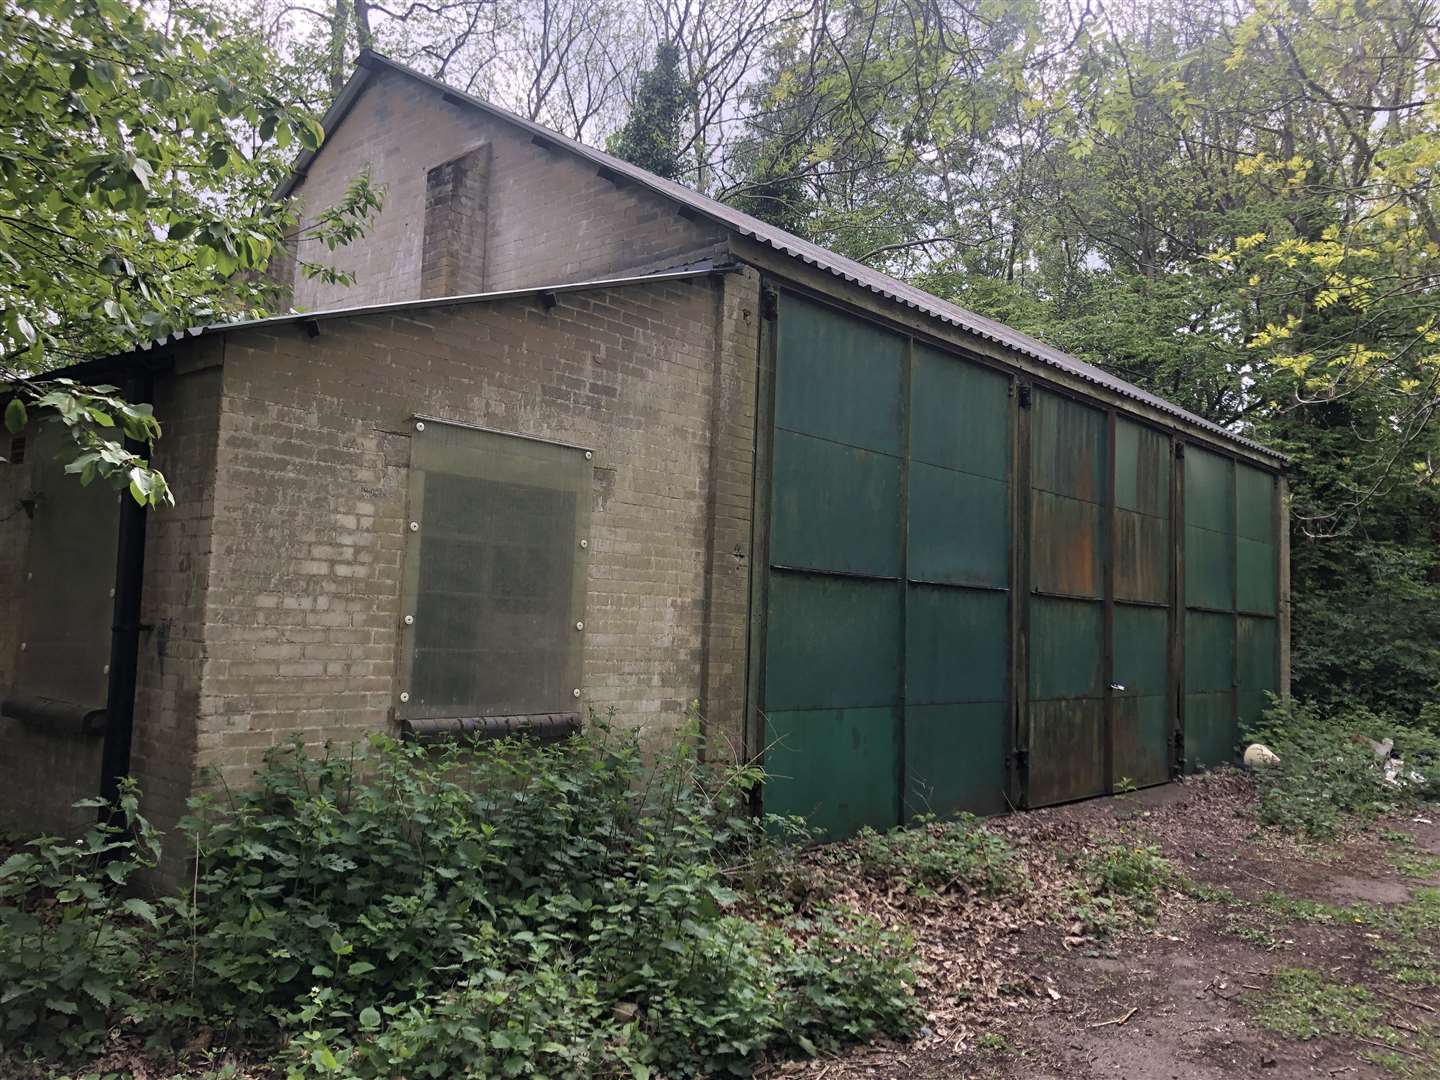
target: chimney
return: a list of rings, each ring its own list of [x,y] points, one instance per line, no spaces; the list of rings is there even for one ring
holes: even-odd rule
[[[427,171],[419,296],[426,298],[483,292],[485,288],[485,258],[491,147],[484,144]]]

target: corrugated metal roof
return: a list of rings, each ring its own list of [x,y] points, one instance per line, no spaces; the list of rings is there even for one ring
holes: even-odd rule
[[[699,260],[674,268],[641,275],[542,285],[502,291],[426,298],[291,313],[263,318],[214,323],[185,329],[140,345],[138,351],[151,350],[213,333],[291,324],[316,323],[333,319],[489,302],[532,296],[540,296],[688,279],[738,271],[739,263],[722,263],[711,260]]]
[[[1080,359],[1010,327],[955,305],[895,278],[766,223],[725,204],[563,135],[367,49],[358,57],[359,68],[325,117],[325,130],[332,130],[358,98],[371,70],[388,69],[427,84],[456,102],[466,104],[529,132],[535,139],[564,149],[690,209],[694,213],[803,262],[940,321],[1134,401],[1139,402],[1194,425],[1230,442],[1280,461],[1287,460],[1281,454],[1211,422]],[[279,189],[282,196],[293,190],[315,154],[307,153],[297,162],[295,174]]]

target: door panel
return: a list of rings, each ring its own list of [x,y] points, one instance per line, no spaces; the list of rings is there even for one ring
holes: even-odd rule
[[[908,706],[905,717],[906,811],[911,815],[931,813],[944,817],[963,811],[985,814],[1002,812],[1008,805],[1005,760],[1008,744],[1008,706],[1002,701]]]
[[[765,810],[771,814],[804,816],[823,835],[834,837],[850,835],[865,825],[894,824],[898,799],[899,714],[896,708],[783,711],[767,713]]]
[[[1102,793],[1106,787],[1106,741],[1104,555],[1109,494],[1108,420],[1105,413],[1038,388],[1034,393],[1029,429],[1031,479],[1029,537],[1028,659],[1029,727],[1026,797],[1029,805],[1038,806]]]
[[[912,813],[1002,809],[1008,776],[1005,755],[1010,745],[1011,394],[1009,377],[787,292],[781,296],[777,341],[762,713],[767,811],[805,814],[826,836],[845,836],[864,825],[885,829]]]
[[[1114,608],[1114,660],[1112,696],[1112,775],[1115,785],[1141,787],[1167,781],[1170,775],[1171,719],[1169,705],[1169,609],[1118,604]]]

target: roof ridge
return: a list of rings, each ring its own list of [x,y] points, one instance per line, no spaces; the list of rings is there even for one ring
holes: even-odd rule
[[[971,311],[878,270],[755,218],[708,196],[569,137],[367,48],[357,57],[357,69],[323,119],[326,132],[341,121],[364,88],[366,70],[388,69],[426,84],[454,102],[476,108],[529,132],[535,140],[562,148],[637,183],[721,225],[886,298],[1112,392],[1157,409],[1218,436],[1224,440],[1280,461],[1288,460],[1282,454],[1186,410],[1096,366],[1003,323]],[[290,178],[276,191],[279,198],[290,194],[317,151],[308,151],[300,157]]]

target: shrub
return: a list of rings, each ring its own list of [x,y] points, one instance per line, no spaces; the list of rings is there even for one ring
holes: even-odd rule
[[[761,1053],[817,1050],[918,1026],[906,939],[844,910],[785,919],[751,900],[764,917],[740,918],[740,896],[727,882],[784,866],[765,825],[739,812],[755,771],[704,766],[689,739],[653,767],[645,765],[633,737],[617,737],[598,724],[581,736],[553,745],[503,741],[427,750],[378,736],[363,750],[308,757],[298,744],[273,751],[252,788],[226,799],[198,801],[187,823],[198,859],[190,889],[155,908],[102,887],[101,877],[118,887],[158,849],[127,791],[123,826],[95,828],[78,847],[47,839],[6,861],[0,872],[0,974],[6,975],[5,1045],[29,1053],[75,1053],[92,1047],[119,1016],[129,1017],[157,1038],[179,1036],[184,1023],[278,1052],[286,1076],[333,1078],[705,1075],[748,1072]]]
[[[786,1043],[813,1055],[818,1051],[833,1051],[847,1042],[867,1040],[879,1036],[905,1037],[914,1033],[922,1017],[909,986],[914,976],[903,959],[914,946],[910,936],[887,930],[873,918],[840,909],[823,909],[810,919],[798,921],[792,928],[802,934],[799,944],[786,956],[781,976],[785,990],[779,1016]]]
[[[912,889],[935,892],[959,889],[982,893],[999,894],[1021,887],[1024,879],[1012,849],[1004,839],[988,829],[972,815],[964,814],[952,822],[941,823],[930,817],[919,819],[913,826],[880,833],[868,827],[860,831],[848,850],[861,872],[871,877],[893,879]]]
[[[158,837],[139,813],[135,788],[123,788],[116,816],[85,831],[78,841],[46,836],[30,841],[0,864],[0,1053],[71,1054],[92,1050],[102,1040],[115,1014],[144,1012],[146,931],[157,929],[164,915],[142,899],[123,896],[120,891],[138,868],[155,866],[159,854]],[[77,808],[94,811],[106,805],[97,799],[77,803]]]
[[[1280,758],[1279,764],[1255,771],[1260,821],[1316,838],[1332,837],[1352,819],[1372,817],[1414,799],[1440,793],[1440,739],[1424,728],[1399,726],[1361,706],[1332,711],[1316,705],[1293,700],[1273,706],[1245,738],[1267,744]],[[1369,740],[1394,739],[1396,751],[1406,758],[1407,770],[1420,770],[1426,780],[1398,787],[1386,782]]]

